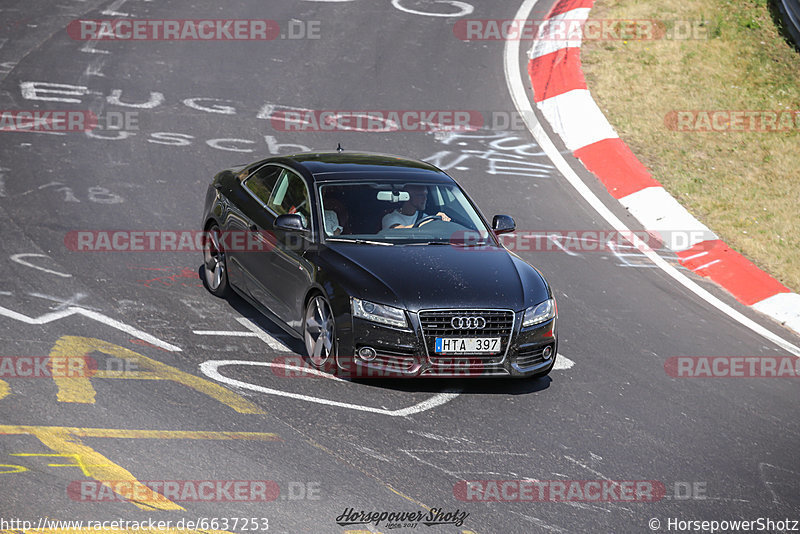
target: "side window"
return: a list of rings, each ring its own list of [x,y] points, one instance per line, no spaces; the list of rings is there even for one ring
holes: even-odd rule
[[[266,205],[268,204],[271,194],[280,175],[283,170],[281,167],[270,165],[264,165],[247,178],[244,185],[248,190]]]
[[[296,213],[302,215],[304,227],[308,228],[311,217],[309,194],[304,180],[299,176],[293,172],[283,169],[272,192],[267,206],[279,215]]]

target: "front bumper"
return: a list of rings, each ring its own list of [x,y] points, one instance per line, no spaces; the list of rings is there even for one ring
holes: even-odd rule
[[[352,326],[345,339],[340,339],[337,359],[338,373],[342,376],[365,378],[404,377],[526,377],[548,373],[555,363],[558,342],[555,318],[529,328],[521,329],[522,313],[506,312],[512,315],[510,331],[506,333],[500,352],[490,355],[438,355],[433,352],[432,338],[436,334],[427,333],[420,316],[428,311],[418,313],[408,312],[411,329],[399,329],[356,318],[349,318]],[[366,347],[374,349],[374,358],[368,361],[358,354]],[[497,313],[504,310],[490,310]]]

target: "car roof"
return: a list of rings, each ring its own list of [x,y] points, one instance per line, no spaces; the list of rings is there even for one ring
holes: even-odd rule
[[[420,161],[387,154],[364,152],[305,152],[277,158],[273,161],[288,160],[302,167],[310,173],[316,181],[341,180],[349,180],[363,178],[363,174],[370,174],[372,179],[380,177],[413,181],[424,180],[452,183],[452,178],[433,165]]]

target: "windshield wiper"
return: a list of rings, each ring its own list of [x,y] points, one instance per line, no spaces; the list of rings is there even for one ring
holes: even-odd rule
[[[483,246],[489,244],[488,241],[473,242],[469,241],[461,241],[463,242],[448,240],[438,240],[436,241],[418,242],[408,243],[408,245],[446,245],[464,247],[479,246]]]
[[[468,247],[482,246],[486,246],[492,244],[487,240],[482,240],[484,241],[477,242],[467,241],[459,242],[455,242],[451,243],[455,246]]]
[[[393,246],[394,243],[375,241],[363,239],[355,239],[333,238],[326,238],[326,241],[341,242],[347,243],[366,244],[374,245]]]

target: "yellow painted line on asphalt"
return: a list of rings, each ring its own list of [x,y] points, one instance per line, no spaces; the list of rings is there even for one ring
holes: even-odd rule
[[[0,474],[11,474],[23,472],[28,471],[27,467],[17,465],[9,464],[0,464]]]
[[[86,358],[90,350],[82,351],[77,347],[66,336],[59,339],[50,351],[50,368],[69,369],[70,373],[65,373],[66,376],[61,376],[61,373],[53,373],[53,379],[58,389],[57,398],[58,402],[82,403],[91,404],[95,403],[96,392],[89,379],[90,370]],[[80,367],[76,369],[75,363],[81,362]]]
[[[247,414],[265,414],[263,410],[243,397],[209,380],[192,375],[123,347],[97,339],[74,336],[64,336],[57,341],[50,354],[51,358],[74,358],[88,355],[96,351],[110,356],[127,360],[137,367],[150,371],[143,379],[156,379],[169,380],[183,385],[208,396],[232,408],[237,412]],[[58,400],[62,402],[85,403],[95,403],[96,392],[89,379],[93,371],[87,369],[82,377],[53,377],[58,389]]]
[[[132,494],[143,495],[142,501],[130,500],[133,504],[144,510],[183,510],[185,509],[142,484],[128,471],[81,442],[79,438],[166,439],[282,441],[279,435],[273,433],[243,432],[183,431],[134,430],[69,427],[13,425],[0,425],[0,435],[30,435],[35,437],[56,454],[30,453],[20,453],[12,455],[25,457],[36,456],[70,458],[75,463],[48,464],[54,467],[76,467],[86,476],[94,479],[126,498]],[[130,482],[130,490],[126,496],[116,491],[120,481]],[[16,470],[4,472],[21,472],[20,466],[0,465],[0,467],[12,467]]]
[[[10,395],[10,387],[8,383],[2,380],[0,380],[0,399],[2,399],[7,396]]]
[[[74,466],[80,469],[85,476],[91,477],[114,491],[119,481],[125,481],[130,482],[132,490],[145,497],[142,502],[130,501],[135,505],[144,510],[184,510],[184,508],[176,504],[157,492],[142,484],[127,470],[111,461],[88,446],[84,445],[76,435],[72,433],[70,428],[60,427],[45,427],[0,425],[0,434],[27,434],[35,436],[43,444],[57,453],[56,456],[70,457],[75,460]],[[69,466],[73,464],[61,464]]]
[[[146,371],[131,371],[109,370],[100,370],[92,372],[92,378],[111,379],[124,379],[147,380],[165,380],[165,378],[154,373]]]
[[[70,430],[73,435],[81,437],[112,438],[137,439],[182,439],[205,440],[239,440],[262,441],[283,441],[280,436],[273,433],[251,432],[200,431],[142,430],[108,429],[76,428]]]
[[[82,459],[78,454],[70,453],[11,453],[10,456],[29,457],[59,457],[70,458],[74,460],[74,463],[60,464],[48,464],[49,467],[76,467],[80,468],[84,475],[91,478],[91,474],[88,468],[88,466],[83,463]]]
[[[116,429],[74,427],[42,426],[12,425],[0,425],[0,435],[18,435],[23,434],[34,435],[38,432],[63,432],[76,437],[103,438],[132,439],[183,439],[206,440],[239,440],[262,441],[282,441],[281,437],[276,433],[253,432],[198,431],[146,430]]]

